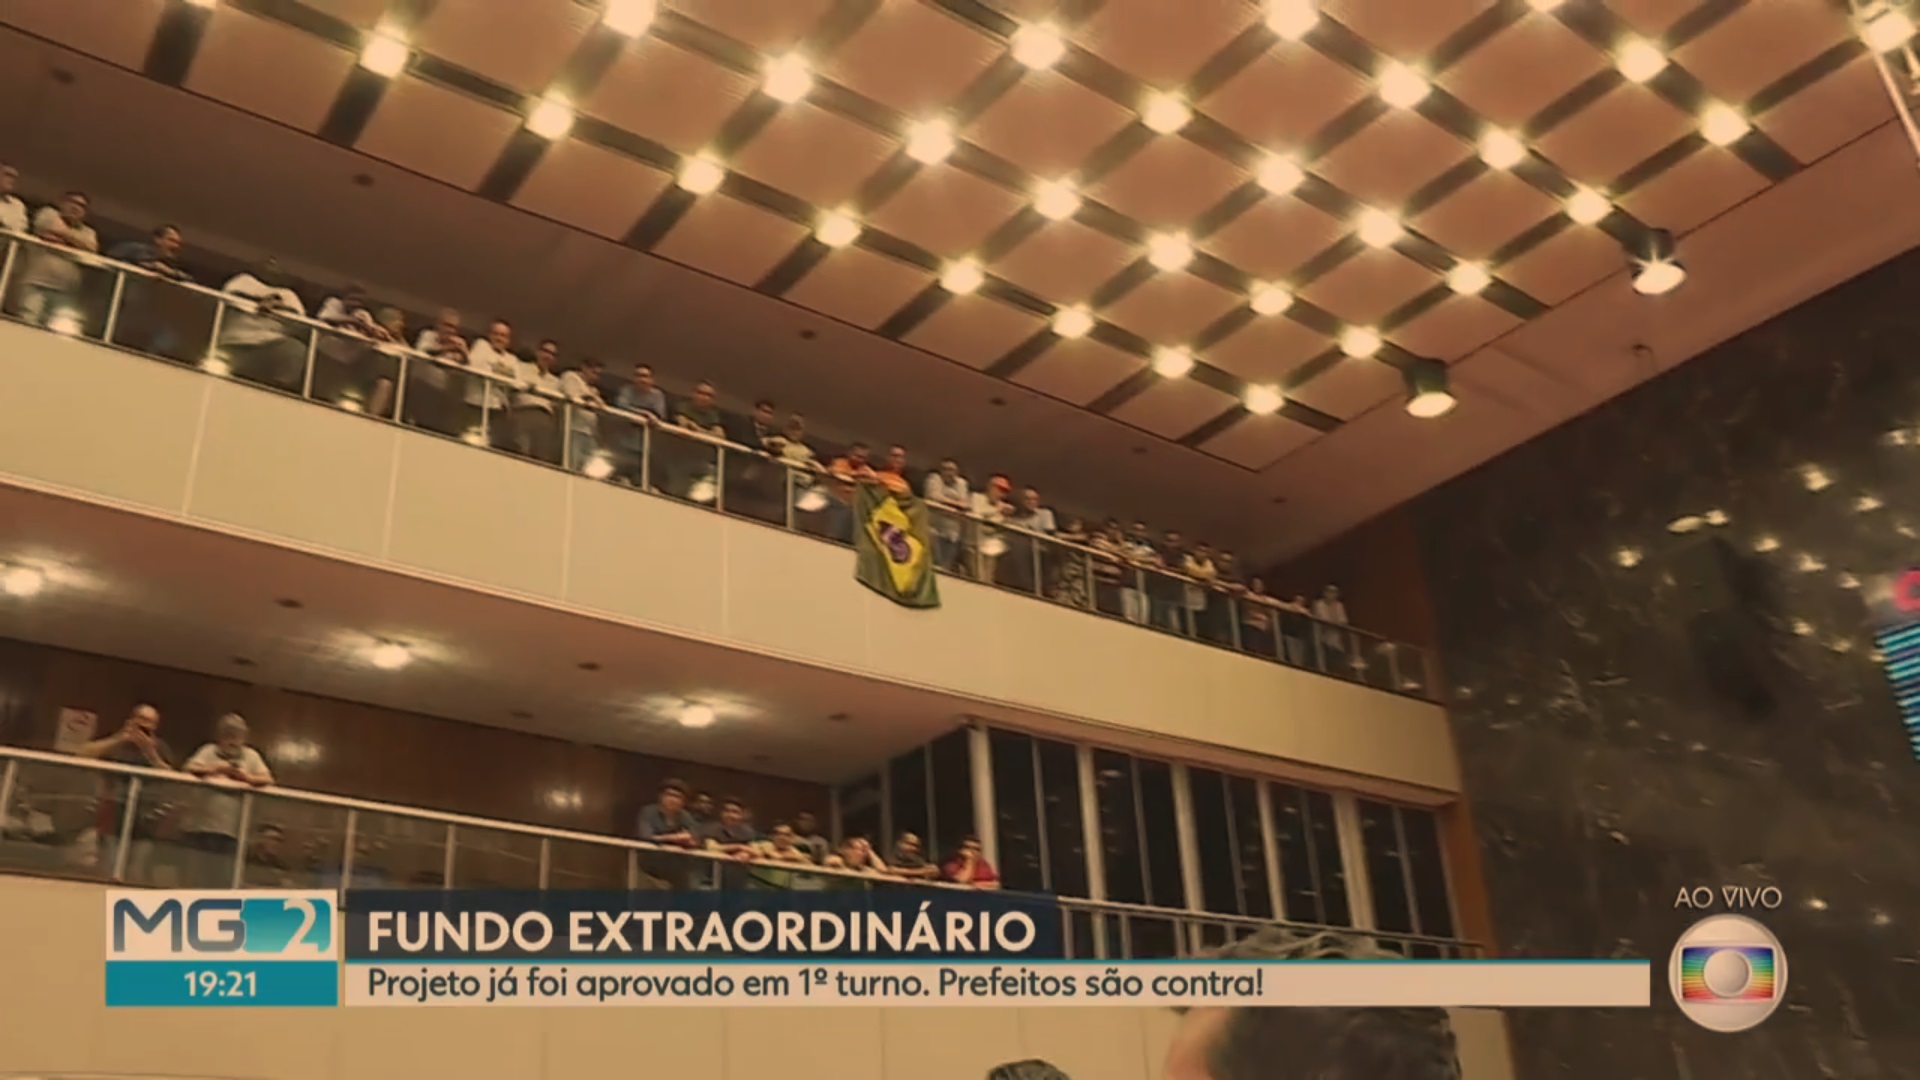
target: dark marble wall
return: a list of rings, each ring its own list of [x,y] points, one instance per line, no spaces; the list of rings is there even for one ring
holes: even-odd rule
[[[1652,1013],[1517,1012],[1511,1019],[1519,1077],[1848,1080],[1920,1077],[1920,777],[1874,649],[1867,603],[1873,576],[1920,562],[1920,258],[1916,253],[1832,291],[1428,495],[1407,509],[1423,537],[1423,553],[1500,943],[1512,955],[1653,956],[1659,970]],[[1791,963],[1786,1005],[1763,1027],[1722,1036],[1693,1027],[1670,1002],[1664,959],[1693,914],[1673,909],[1681,885],[1777,884],[1787,905],[1762,919],[1781,938]],[[1715,688],[1687,627],[1701,605],[1699,548],[1717,539],[1739,556],[1758,610],[1752,655],[1772,686],[1774,709],[1759,715]]]

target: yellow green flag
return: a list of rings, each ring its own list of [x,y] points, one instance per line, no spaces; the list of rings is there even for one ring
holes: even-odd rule
[[[875,483],[857,483],[854,498],[855,522],[856,580],[902,606],[926,608],[938,607],[940,603],[932,560],[927,511],[924,504],[909,494],[896,493]]]

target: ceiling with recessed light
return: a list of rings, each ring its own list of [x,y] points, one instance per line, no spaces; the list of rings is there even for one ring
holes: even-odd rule
[[[782,375],[719,365],[743,396],[765,391],[863,435],[923,442],[1031,477],[1089,509],[1152,516],[1267,554],[1299,549],[1464,469],[1894,251],[1794,268],[1739,258],[1744,311],[1690,307],[1709,233],[1770,229],[1805,200],[1806,178],[1872,138],[1897,134],[1883,86],[1844,5],[1821,0],[1269,0],[660,0],[220,0],[130,0],[106,21],[65,0],[15,0],[0,20],[28,35],[289,130],[478,200],[685,270],[728,297],[685,309],[733,314],[708,330],[623,326],[603,311],[635,300],[560,263],[545,307],[594,328],[581,337],[745,351],[740,320],[766,318],[764,302],[830,320],[849,359]],[[1662,349],[1654,365],[1592,378],[1594,321],[1623,326]],[[1657,275],[1672,294],[1655,301],[1624,289],[1632,255],[1671,254],[1670,237],[1694,276]],[[454,274],[389,270],[410,291],[465,304]],[[1410,391],[1435,415],[1451,380],[1460,409],[1408,429]],[[538,290],[540,274],[503,258],[497,271]],[[281,215],[329,212],[299,190]],[[98,150],[66,174],[103,175]],[[1017,416],[994,416],[987,397],[1013,400]],[[317,238],[295,255],[330,256]]]

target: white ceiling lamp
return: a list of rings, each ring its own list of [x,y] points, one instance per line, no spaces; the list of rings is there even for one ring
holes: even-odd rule
[[[1064,339],[1076,339],[1084,336],[1091,331],[1096,322],[1087,307],[1077,305],[1063,308],[1056,312],[1051,322],[1051,329],[1058,336]]]
[[[657,12],[657,0],[607,0],[602,18],[603,23],[611,30],[626,37],[637,37],[645,32],[653,21]]]
[[[926,165],[937,164],[950,156],[955,147],[955,138],[951,124],[947,120],[937,118],[918,122],[910,127],[907,134],[906,152],[910,158]]]
[[[1278,315],[1289,309],[1295,300],[1293,294],[1283,286],[1269,282],[1262,282],[1255,285],[1249,295],[1249,307],[1257,314],[1265,316]]]
[[[1301,167],[1290,157],[1277,153],[1265,155],[1256,168],[1256,181],[1268,194],[1285,195],[1295,190],[1304,181],[1305,175]]]
[[[1172,134],[1185,127],[1192,117],[1191,108],[1181,96],[1169,92],[1154,92],[1149,94],[1143,103],[1140,114],[1143,123],[1151,130],[1160,134]]]
[[[1148,241],[1148,259],[1151,265],[1162,271],[1173,272],[1184,268],[1193,260],[1194,252],[1190,241],[1185,233],[1164,233],[1151,236]]]
[[[1646,39],[1634,37],[1624,40],[1615,50],[1616,67],[1625,78],[1636,83],[1647,83],[1667,67],[1668,59],[1658,46]]]
[[[1382,340],[1375,330],[1365,327],[1348,327],[1340,334],[1339,343],[1341,351],[1347,356],[1358,359],[1370,358],[1376,354],[1382,346]]]
[[[378,669],[391,671],[398,670],[407,666],[413,658],[411,650],[403,644],[388,641],[375,644],[368,652],[367,657],[369,662]]]
[[[1378,92],[1384,102],[1398,108],[1413,109],[1431,93],[1431,86],[1425,76],[1412,67],[1399,61],[1388,60],[1377,73]]]
[[[1270,384],[1249,384],[1245,389],[1243,396],[1243,404],[1247,411],[1256,415],[1271,415],[1280,409],[1284,401],[1284,397],[1278,388]]]
[[[861,223],[848,212],[841,210],[823,212],[815,225],[815,237],[824,245],[831,248],[840,248],[848,246],[856,240],[862,231]]]
[[[41,592],[46,582],[46,576],[43,571],[32,567],[22,566],[11,566],[0,572],[0,591],[4,591],[6,595],[19,598],[29,598],[35,596]]]
[[[1046,70],[1055,65],[1064,55],[1066,45],[1057,28],[1047,23],[1034,23],[1021,26],[1013,35],[1011,41],[1011,53],[1016,62],[1031,70]]]
[[[941,287],[948,292],[955,295],[965,295],[975,292],[984,282],[984,274],[978,262],[971,258],[964,258],[950,262],[943,272],[939,280]]]
[[[383,26],[368,37],[363,46],[359,61],[360,66],[377,75],[388,78],[396,76],[404,70],[409,60],[409,49],[402,35],[388,27]]]
[[[1557,10],[1565,0],[1528,0],[1529,7],[1538,12],[1546,13]]]
[[[1658,296],[1671,292],[1685,282],[1687,273],[1675,256],[1675,242],[1671,233],[1665,230],[1652,230],[1646,236],[1634,254],[1635,270],[1632,279],[1632,288],[1641,295]]]
[[[1265,21],[1268,29],[1284,40],[1297,41],[1312,29],[1319,19],[1318,0],[1267,0]]]
[[[679,187],[693,194],[700,195],[709,194],[717,190],[725,180],[727,170],[716,160],[704,153],[685,159],[676,180]]]
[[[1448,271],[1446,282],[1449,288],[1458,295],[1476,295],[1485,290],[1492,282],[1492,276],[1483,264],[1476,262],[1460,262]]]
[[[1503,129],[1491,128],[1484,132],[1479,139],[1477,148],[1480,158],[1491,168],[1502,170],[1512,169],[1526,160],[1527,152],[1525,145],[1518,137]]]
[[[1605,219],[1612,212],[1613,206],[1606,197],[1593,189],[1585,187],[1579,187],[1566,199],[1565,208],[1569,218],[1577,224],[1586,225],[1594,225]]]
[[[1049,220],[1060,221],[1073,217],[1082,205],[1082,198],[1072,183],[1063,179],[1040,182],[1034,189],[1033,204],[1036,211]]]
[[[560,95],[550,95],[538,102],[529,114],[526,123],[527,130],[540,137],[550,141],[561,139],[571,130],[575,117],[571,103]]]
[[[769,61],[764,72],[762,88],[767,96],[785,104],[793,104],[803,100],[812,89],[814,78],[810,67],[804,57],[796,53],[789,53]]]
[[[678,715],[678,722],[683,727],[696,730],[710,727],[715,722],[716,716],[715,711],[710,705],[694,702],[687,702],[681,708]]]
[[[1422,419],[1431,419],[1446,415],[1456,407],[1457,400],[1449,389],[1446,367],[1438,361],[1418,357],[1402,370],[1407,389],[1406,411],[1409,415]]]
[[[1860,24],[1859,31],[1863,42],[1876,53],[1889,52],[1902,46],[1914,37],[1916,30],[1915,23],[1907,13],[1892,3],[1886,3],[1876,12],[1865,17]]]
[[[1390,247],[1404,235],[1404,227],[1395,215],[1376,208],[1364,208],[1356,219],[1356,230],[1361,241],[1369,247],[1378,248]]]
[[[187,0],[193,6],[205,9],[211,9],[218,5],[219,0]]]
[[[1740,111],[1724,103],[1716,102],[1704,108],[1700,120],[1700,129],[1704,138],[1712,145],[1723,147],[1732,145],[1751,131],[1751,123]]]
[[[1162,346],[1154,350],[1151,363],[1153,370],[1162,377],[1168,379],[1178,379],[1187,375],[1196,366],[1192,352],[1184,347]]]

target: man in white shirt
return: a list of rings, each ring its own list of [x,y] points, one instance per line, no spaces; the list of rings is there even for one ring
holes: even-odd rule
[[[578,368],[566,370],[560,377],[560,392],[571,404],[568,428],[568,466],[577,471],[585,471],[588,465],[601,452],[598,435],[600,412],[607,407],[599,385],[605,366],[598,358],[583,359]]]
[[[1043,544],[1033,534],[1049,536],[1058,530],[1053,510],[1042,505],[1040,493],[1033,486],[1022,489],[1016,511],[1006,517],[1007,523],[1022,531],[1008,534],[1008,561],[1003,564],[1007,586],[1026,592],[1037,593],[1042,576],[1039,572],[1038,559]]]
[[[971,498],[968,480],[961,474],[956,459],[944,458],[936,471],[926,476],[922,493],[932,512],[932,529],[936,566],[943,570],[953,570],[959,554],[963,515],[970,511]]]
[[[468,369],[475,374],[466,375],[463,397],[470,425],[488,432],[488,440],[494,448],[511,451],[515,448],[506,387],[519,381],[520,361],[512,349],[512,328],[505,320],[496,320],[489,325],[486,336],[469,346],[466,356]],[[492,380],[479,376],[493,376]]]
[[[229,713],[216,722],[215,740],[200,747],[186,762],[184,771],[203,780],[211,789],[196,794],[182,829],[182,842],[196,854],[189,887],[230,888],[241,828],[242,802],[239,792],[272,784],[273,776],[258,751],[247,744],[248,725],[238,713]]]
[[[1323,652],[1324,663],[1329,671],[1345,674],[1352,674],[1351,635],[1343,629],[1348,624],[1348,617],[1338,586],[1326,585],[1322,594],[1313,604],[1312,613],[1319,624],[1316,628]]]
[[[517,388],[512,398],[512,420],[513,448],[517,453],[545,462],[558,464],[560,460],[558,401],[562,394],[561,377],[555,370],[558,360],[558,346],[556,340],[544,339],[537,346],[532,362],[520,362],[517,369]]]
[[[406,422],[443,435],[459,437],[463,430],[463,407],[454,385],[456,378],[463,381],[466,377],[453,369],[466,367],[469,348],[458,310],[442,309],[434,326],[422,331],[414,343],[414,351],[432,359],[410,358],[404,411]]]
[[[252,271],[235,275],[221,289],[229,299],[222,312],[217,350],[223,354],[235,377],[294,392],[300,392],[307,363],[307,326],[282,320],[281,315],[305,317],[304,305],[297,294],[285,286],[276,259],[268,258]]]
[[[997,473],[990,476],[986,490],[974,492],[972,498],[972,516],[977,519],[974,525],[974,573],[978,581],[990,583],[996,579],[999,559],[1007,549],[1007,541],[1001,531],[989,526],[1005,520],[1016,511],[1011,499],[1011,481],[1006,475]]]
[[[82,318],[78,297],[83,283],[82,263],[99,252],[98,237],[85,220],[90,202],[85,194],[76,191],[65,194],[57,204],[41,208],[33,217],[29,229],[45,246],[31,246],[22,251],[17,312],[23,320],[35,325],[51,326],[56,319],[70,319],[77,330]]]
[[[0,164],[0,231],[15,234],[26,234],[29,229],[29,217],[25,204],[14,192],[19,173],[12,165]]]

